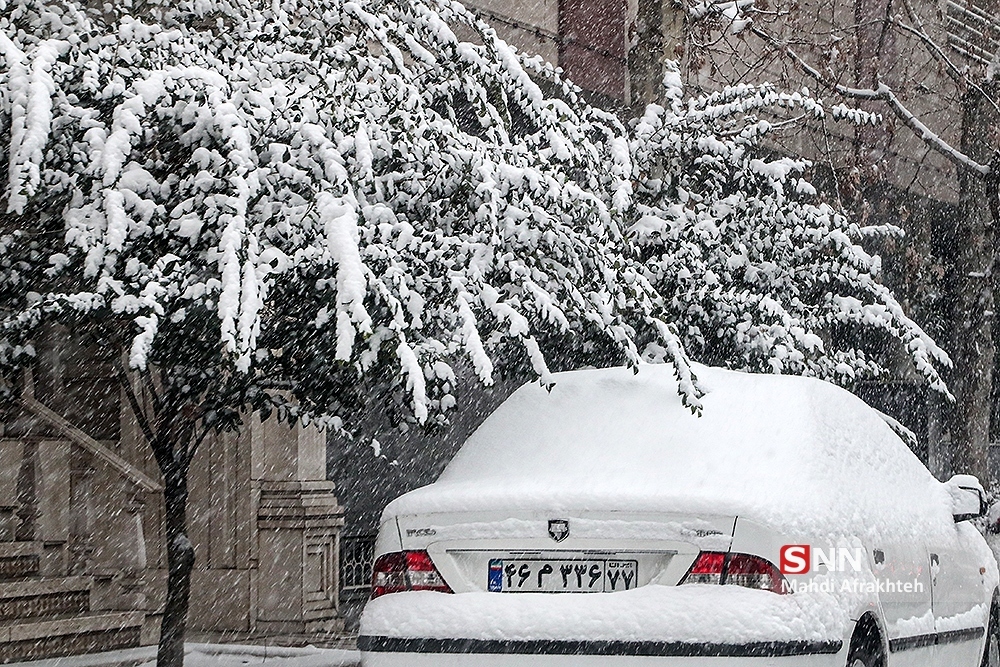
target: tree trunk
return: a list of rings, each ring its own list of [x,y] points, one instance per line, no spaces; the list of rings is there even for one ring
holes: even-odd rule
[[[846,196],[845,203],[860,226],[872,224],[869,217],[883,211],[887,186],[891,179],[891,161],[886,158],[891,152],[892,136],[890,123],[860,124],[855,129],[854,154],[854,165],[857,169],[857,175],[847,180],[853,186],[840,193]],[[896,61],[895,45],[886,20],[893,0],[855,0],[854,7],[856,46],[854,66],[855,81],[859,87],[876,87],[884,74],[882,70],[884,63]],[[885,111],[882,104],[876,101],[858,103],[860,108],[873,113]]]
[[[638,0],[636,20],[631,29],[631,46],[627,56],[629,80],[629,101],[634,116],[641,116],[648,104],[661,101],[664,52],[664,38],[662,22],[662,0]]]
[[[164,495],[166,510],[165,523],[168,569],[168,580],[165,606],[161,624],[161,631],[157,656],[157,667],[183,667],[184,657],[184,642],[190,590],[190,579],[195,559],[194,548],[187,534],[186,509],[188,495],[186,467],[176,465],[164,474]]]
[[[992,407],[991,403],[995,349],[993,334],[994,297],[991,276],[993,265],[993,229],[989,204],[989,182],[960,170],[959,177],[960,195],[954,242],[955,256],[951,279],[951,354],[954,365],[949,384],[956,399],[951,411],[952,473],[973,473],[985,484],[989,484],[988,453]],[[989,164],[995,116],[986,100],[976,91],[968,90],[963,94],[961,150],[977,161]]]

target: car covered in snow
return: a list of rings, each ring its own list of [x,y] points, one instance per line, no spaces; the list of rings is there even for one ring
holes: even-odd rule
[[[945,484],[934,479],[882,416],[847,391],[816,379],[743,373],[695,366],[704,394],[700,416],[682,404],[672,366],[643,364],[637,371],[621,368],[556,373],[553,388],[525,384],[497,409],[468,440],[435,483],[401,496],[385,509],[377,541],[372,596],[361,617],[359,645],[365,667],[480,665],[830,665],[854,667],[929,665],[998,667],[997,564],[974,522],[985,511],[984,491],[973,476],[957,476]]]

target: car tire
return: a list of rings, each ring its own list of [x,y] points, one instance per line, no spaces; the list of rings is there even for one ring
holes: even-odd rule
[[[990,616],[987,631],[984,651],[981,663],[981,667],[1000,667],[1000,607],[995,597],[991,607]]]
[[[847,667],[884,667],[885,663],[884,647],[877,623],[870,614],[866,614],[858,622],[851,640],[847,660]]]

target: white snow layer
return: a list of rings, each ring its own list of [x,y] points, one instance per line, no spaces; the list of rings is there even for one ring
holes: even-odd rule
[[[29,197],[34,195],[40,184],[40,167],[52,120],[52,97],[55,87],[50,71],[55,62],[68,45],[60,40],[44,40],[35,48],[29,71],[24,62],[26,57],[5,34],[0,39],[0,51],[9,63],[10,71],[7,83],[11,94],[11,140],[8,170],[9,186],[8,212],[22,213]]]
[[[270,667],[356,667],[360,661],[359,653],[351,650],[267,646],[259,645],[213,644],[185,643],[185,667],[241,667],[256,665],[266,665]],[[154,667],[157,646],[144,646],[136,648],[47,659],[21,663],[12,663],[6,667],[118,667],[122,665],[133,664],[143,667]]]
[[[317,204],[326,230],[328,250],[337,265],[337,321],[337,360],[349,360],[357,332],[367,333],[371,332],[371,319],[364,306],[364,301],[367,285],[364,265],[359,252],[359,236],[356,207],[352,201],[334,197],[328,193],[321,193],[317,198]]]
[[[672,587],[655,585],[609,594],[555,595],[535,592],[513,595],[479,592],[452,595],[427,591],[400,593],[379,597],[367,604],[361,620],[361,634],[372,636],[514,640],[546,639],[559,640],[586,640],[667,641],[724,643],[795,640],[818,641],[844,638],[847,618],[830,593],[805,593],[781,596],[770,592],[733,587],[694,585]]]
[[[360,663],[357,652],[332,649],[268,647],[260,646],[186,645],[185,667],[242,667],[258,665],[270,667],[352,667]],[[139,667],[155,667],[155,664],[147,663]]]
[[[473,434],[436,483],[402,496],[387,507],[384,520],[396,515],[486,509],[615,510],[734,515],[749,518],[802,535],[912,536],[942,535],[953,527],[948,494],[878,415],[851,393],[826,382],[804,377],[748,374],[694,365],[699,383],[706,391],[701,418],[682,405],[671,365],[641,365],[637,374],[626,368],[578,371],[552,375],[555,385],[550,392],[537,384],[523,385]]]

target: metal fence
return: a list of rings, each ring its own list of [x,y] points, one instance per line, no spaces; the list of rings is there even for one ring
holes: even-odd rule
[[[375,543],[376,535],[347,536],[341,538],[340,566],[341,570],[341,600],[350,600],[365,597],[370,593],[372,569],[374,559]]]

